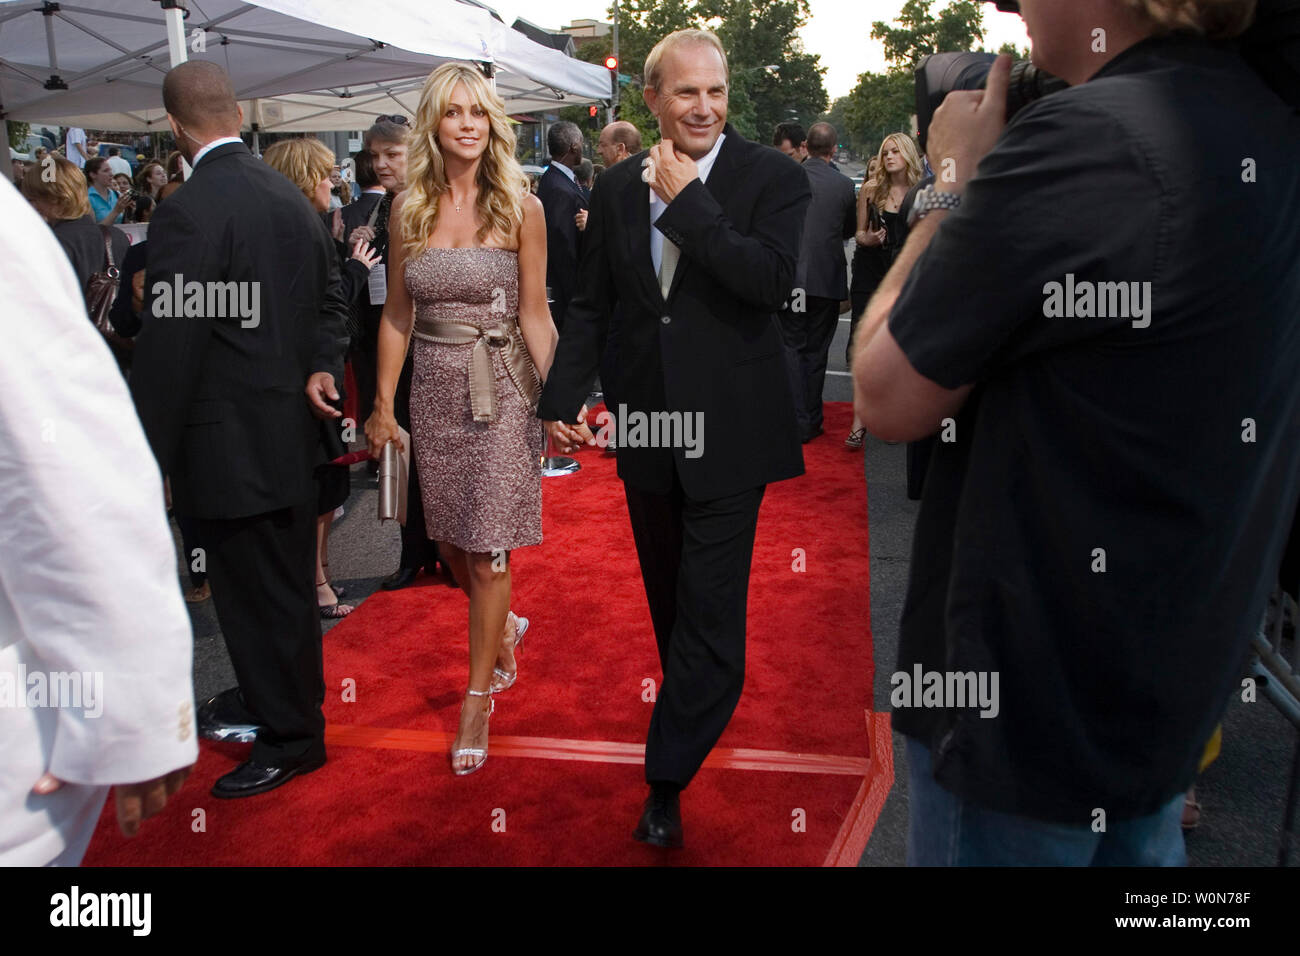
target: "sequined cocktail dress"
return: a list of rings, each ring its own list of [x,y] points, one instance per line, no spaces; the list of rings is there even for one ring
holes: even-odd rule
[[[427,249],[406,265],[404,281],[415,305],[414,366],[411,390],[411,421],[428,537],[477,554],[541,543],[541,464],[544,430],[524,392],[537,384],[518,329],[518,256],[514,251],[492,248]],[[430,341],[430,337],[458,340],[461,345]]]

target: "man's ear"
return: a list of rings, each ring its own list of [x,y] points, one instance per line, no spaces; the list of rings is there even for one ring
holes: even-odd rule
[[[647,107],[654,116],[658,119],[659,91],[652,87],[645,87],[643,90],[643,99]]]
[[[179,123],[171,113],[166,113],[167,119],[175,140],[179,143],[182,137],[181,127]]]
[[[238,128],[242,131],[244,116],[244,111],[241,105],[237,103],[238,123]]]

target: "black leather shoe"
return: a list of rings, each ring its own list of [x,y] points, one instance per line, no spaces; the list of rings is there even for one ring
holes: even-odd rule
[[[646,801],[641,819],[634,833],[634,838],[641,842],[664,848],[676,849],[683,847],[683,832],[680,814],[679,791],[671,787],[653,785]]]
[[[196,713],[199,737],[210,740],[239,743],[251,743],[255,738],[261,726],[244,704],[238,686],[222,692],[206,701],[198,707]]]
[[[306,763],[291,765],[266,765],[251,761],[246,762],[217,780],[210,792],[215,797],[226,799],[245,797],[261,794],[277,788],[296,776],[308,773],[320,768],[325,762],[324,757]]]
[[[395,590],[404,588],[412,584],[418,575],[420,568],[409,568],[401,567],[381,582],[381,587],[385,590]]]

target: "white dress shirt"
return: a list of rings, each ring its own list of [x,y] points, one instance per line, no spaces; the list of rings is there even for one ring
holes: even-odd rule
[[[657,220],[667,207],[651,187],[649,191],[650,213],[650,246],[655,275],[658,275],[662,259],[664,236],[655,226]],[[697,161],[698,177],[702,182],[706,182],[726,135],[721,133],[710,152]]]
[[[212,141],[203,146],[196,154],[190,165],[195,168],[201,160],[209,151],[225,144],[237,142],[242,143],[241,137],[224,137]]]
[[[0,232],[0,289],[8,314],[23,318],[5,324],[7,346],[0,350],[0,597],[0,866],[80,863],[112,784],[151,780],[194,762],[197,756],[191,675],[192,634],[178,579],[175,547],[165,516],[161,476],[116,363],[101,335],[92,326],[71,265],[52,234],[10,184],[0,184],[0,219],[11,227]],[[94,698],[52,700],[51,674],[79,682]],[[33,784],[47,771],[66,783],[50,795],[31,794]]]
[[[570,180],[576,184],[576,173],[573,169],[562,163],[551,161],[550,166],[560,171],[567,176]]]

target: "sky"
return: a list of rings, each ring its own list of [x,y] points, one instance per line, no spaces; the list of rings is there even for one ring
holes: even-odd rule
[[[892,22],[905,0],[810,0],[811,19],[801,32],[806,52],[820,55],[822,65],[826,67],[824,82],[831,99],[847,94],[856,83],[858,74],[867,71],[881,71],[884,67],[883,44],[870,38],[871,24],[879,20]],[[557,30],[577,19],[607,20],[609,0],[486,0],[509,23],[519,16],[547,29]],[[992,50],[1009,41],[1022,48],[1030,45],[1022,21],[1017,15],[998,12],[992,3],[985,3],[985,47]],[[945,0],[937,0],[931,9],[936,13],[947,5]]]

